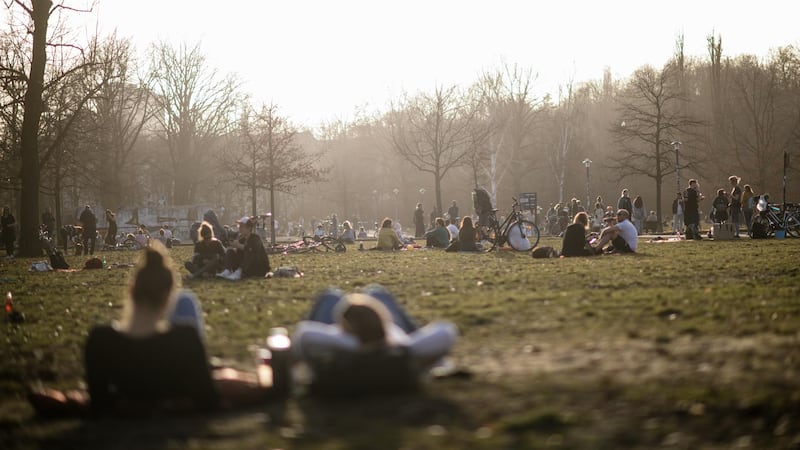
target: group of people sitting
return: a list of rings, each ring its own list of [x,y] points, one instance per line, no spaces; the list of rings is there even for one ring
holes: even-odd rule
[[[249,277],[264,277],[270,270],[270,262],[261,238],[254,231],[255,222],[253,218],[245,216],[238,220],[239,230],[239,238],[230,240],[227,248],[215,237],[213,227],[209,222],[203,221],[198,229],[198,238],[195,244],[192,260],[185,263],[185,267],[189,272],[188,278],[195,278],[216,276],[230,280],[237,280]]]
[[[449,224],[441,217],[435,219],[435,227],[427,231],[424,235],[426,242],[426,247],[447,249],[449,251],[480,251],[478,242],[479,236],[471,217],[465,216],[461,221],[460,227],[456,225],[456,219],[450,219]],[[377,243],[374,249],[379,250],[394,250],[401,249],[410,244],[414,244],[413,239],[407,238],[402,235],[399,225],[388,218],[385,218],[378,232]]]
[[[638,233],[636,228],[630,220],[630,213],[624,209],[619,209],[614,217],[606,217],[605,226],[599,234],[590,231],[589,218],[587,213],[581,211],[575,215],[572,223],[566,229],[563,236],[561,255],[566,257],[577,256],[588,256],[605,253],[635,253],[638,241]]]
[[[122,319],[112,325],[97,326],[90,331],[85,347],[85,364],[88,392],[78,390],[63,392],[50,389],[37,389],[28,397],[34,408],[43,416],[90,412],[95,416],[148,414],[153,411],[181,412],[211,411],[248,405],[265,401],[273,388],[266,378],[257,376],[258,371],[248,372],[212,367],[206,352],[203,316],[198,299],[188,291],[176,292],[177,277],[168,253],[160,243],[153,243],[142,252],[128,287]],[[319,295],[306,319],[298,324],[291,340],[290,354],[295,361],[309,364],[312,370],[312,384],[323,376],[335,376],[338,381],[359,377],[358,373],[346,373],[353,368],[340,366],[351,357],[361,358],[362,365],[381,364],[390,359],[409,367],[405,375],[422,377],[427,369],[449,353],[458,335],[456,327],[448,322],[434,322],[421,327],[404,311],[393,296],[381,286],[372,285],[359,292],[346,294],[332,287]],[[391,382],[385,377],[375,381],[385,388],[414,385],[405,381]],[[331,362],[338,362],[343,373],[332,373],[328,368]]]

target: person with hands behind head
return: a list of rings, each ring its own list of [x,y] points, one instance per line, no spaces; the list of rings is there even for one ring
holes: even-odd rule
[[[248,277],[264,277],[270,270],[270,266],[269,259],[261,239],[254,231],[255,222],[253,218],[248,216],[244,216],[236,222],[239,224],[239,237],[231,242],[226,253],[226,269],[217,276],[233,281]]]

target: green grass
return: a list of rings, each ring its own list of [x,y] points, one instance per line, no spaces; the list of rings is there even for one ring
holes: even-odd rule
[[[720,242],[640,243],[639,255],[537,260],[525,253],[457,254],[422,250],[396,253],[358,252],[351,246],[347,252],[272,257],[273,266],[296,265],[307,274],[303,279],[259,279],[234,283],[221,280],[185,281],[200,297],[206,316],[209,353],[243,369],[253,360],[247,346],[262,342],[271,326],[293,326],[310,307],[315,293],[332,284],[346,290],[379,282],[397,295],[408,311],[422,322],[448,318],[459,326],[462,336],[453,354],[455,362],[473,376],[432,381],[421,394],[332,402],[303,397],[235,413],[144,422],[36,419],[25,401],[25,387],[38,382],[63,389],[78,386],[83,376],[81,349],[90,327],[118,318],[130,268],[52,273],[29,273],[30,260],[3,261],[0,271],[1,288],[13,292],[16,306],[28,317],[23,325],[0,324],[0,448],[295,448],[312,449],[377,448],[452,449],[543,448],[651,448],[664,445],[685,448],[790,448],[800,443],[800,240],[740,241]],[[134,262],[135,252],[105,253],[109,264]],[[188,258],[190,246],[171,250],[178,263]],[[79,268],[87,258],[71,256],[68,263]],[[560,242],[545,238],[540,245],[560,246]]]

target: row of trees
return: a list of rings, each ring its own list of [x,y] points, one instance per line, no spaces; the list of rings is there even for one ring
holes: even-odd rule
[[[8,7],[13,19],[0,39],[0,164],[7,175],[0,183],[3,195],[20,208],[20,254],[36,255],[40,202],[54,206],[60,221],[63,206],[91,202],[111,209],[148,204],[159,198],[170,204],[207,203],[257,213],[265,208],[261,192],[268,192],[270,212],[280,200],[290,215],[307,217],[335,212],[347,218],[407,214],[430,191],[439,212],[447,208],[441,199],[456,198],[467,204],[472,187],[485,185],[498,200],[525,191],[539,192],[540,204],[602,194],[610,204],[623,186],[650,198],[660,217],[671,196],[662,199],[663,184],[678,170],[721,186],[728,174],[739,174],[759,192],[779,190],[781,153],[796,150],[800,131],[800,51],[794,46],[779,48],[763,58],[747,55],[725,58],[720,37],[709,36],[707,58],[684,56],[682,36],[677,39],[675,53],[661,68],[643,66],[625,80],[614,80],[607,69],[602,80],[565,83],[556,96],[536,96],[536,75],[532,69],[509,65],[481,74],[471,86],[439,86],[431,92],[404,93],[383,111],[358,114],[354,121],[325,123],[313,132],[297,130],[275,105],[253,106],[234,75],[221,74],[209,66],[199,47],[152,44],[140,59],[129,41],[113,35],[82,43],[63,25],[62,14],[81,13],[49,0],[10,0]],[[683,141],[680,162],[675,157],[671,141]],[[591,187],[583,163],[593,159]]]
[[[10,175],[3,180],[2,190],[19,193],[20,255],[39,255],[38,230],[41,199],[51,198],[60,222],[65,196],[72,196],[72,206],[82,200],[113,208],[139,204],[147,197],[166,198],[170,204],[187,204],[227,193],[218,186],[251,187],[254,215],[256,189],[290,191],[299,180],[319,178],[321,171],[314,166],[318,156],[307,154],[293,144],[296,132],[272,105],[254,114],[234,75],[221,75],[208,66],[199,47],[174,47],[160,42],[148,49],[147,64],[141,67],[129,40],[114,36],[94,38],[83,44],[65,26],[64,15],[84,12],[50,0],[15,0],[8,2],[9,28],[0,35],[0,88],[3,172]]]

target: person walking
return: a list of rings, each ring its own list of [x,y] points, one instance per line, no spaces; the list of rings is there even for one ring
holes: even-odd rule
[[[418,203],[415,209],[413,218],[413,222],[415,226],[415,237],[420,238],[425,235],[425,218],[422,203]]]
[[[643,200],[641,196],[637,195],[633,202],[632,218],[632,222],[637,230],[637,234],[640,235],[643,233],[643,227],[647,214],[647,212],[644,206]]]
[[[457,220],[459,217],[459,208],[457,205],[457,201],[453,200],[448,210],[448,218],[451,220]]]
[[[734,237],[739,238],[740,219],[742,207],[742,199],[743,193],[741,188],[739,185],[740,179],[738,176],[732,175],[728,179],[731,186],[731,190],[729,198],[729,204],[730,218],[734,228]]]
[[[14,216],[12,215],[8,206],[4,206],[0,220],[0,224],[2,228],[2,240],[7,254],[5,259],[13,259],[14,255],[16,236],[16,222]]]
[[[742,203],[742,211],[748,235],[751,235],[753,211],[755,207],[756,196],[753,191],[751,186],[749,184],[745,184],[742,196],[741,205]]]
[[[689,185],[684,194],[684,204],[685,208],[684,215],[684,223],[686,227],[686,239],[692,239],[701,240],[699,224],[700,223],[699,202],[705,198],[699,189],[699,182],[695,179],[689,179]]]
[[[109,209],[106,209],[105,213],[105,217],[107,224],[107,230],[106,235],[104,241],[107,247],[113,249],[116,245],[116,236],[118,228],[115,214]]]
[[[674,233],[683,234],[684,214],[685,208],[683,196],[682,192],[678,192],[675,199],[672,204],[673,222],[672,232]]]
[[[617,210],[624,209],[628,212],[628,217],[632,217],[633,207],[631,199],[629,196],[629,192],[628,189],[622,189],[620,198],[618,199]]]
[[[97,220],[95,215],[90,206],[91,205],[86,205],[79,218],[82,225],[83,255],[93,255],[96,242],[96,224]]]

